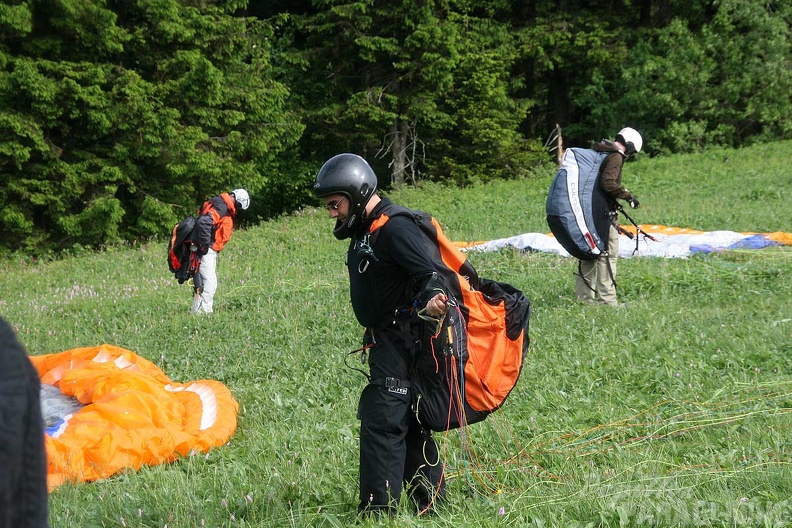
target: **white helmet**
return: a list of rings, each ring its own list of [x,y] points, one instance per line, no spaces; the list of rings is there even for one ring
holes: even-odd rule
[[[640,152],[642,147],[643,140],[641,135],[634,128],[626,127],[619,131],[615,139],[627,147],[627,155]]]
[[[230,192],[232,193],[229,194],[233,194],[236,201],[239,206],[244,210],[248,209],[250,202],[249,193],[244,189],[237,189]]]

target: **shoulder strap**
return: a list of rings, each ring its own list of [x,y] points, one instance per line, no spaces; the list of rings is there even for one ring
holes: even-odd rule
[[[381,229],[391,218],[398,216],[404,216],[415,219],[418,224],[418,215],[421,213],[399,205],[391,203],[384,207],[377,218],[372,221],[368,228],[369,244],[373,244],[375,243]]]
[[[374,244],[380,229],[392,218],[396,216],[405,216],[412,218],[431,243],[439,248],[443,263],[455,274],[460,275],[465,278],[474,289],[478,289],[480,280],[476,270],[469,262],[466,257],[446,236],[437,220],[428,213],[418,210],[414,210],[395,204],[389,204],[371,224],[369,228],[369,244]]]

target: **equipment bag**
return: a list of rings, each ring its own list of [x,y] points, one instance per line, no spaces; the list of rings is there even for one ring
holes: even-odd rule
[[[193,277],[197,274],[200,264],[200,257],[195,251],[191,251],[191,247],[194,243],[193,238],[193,233],[197,220],[195,216],[188,216],[172,228],[171,236],[168,246],[168,263],[170,271],[173,272],[180,285]]]
[[[444,278],[449,300],[449,311],[439,324],[425,321],[421,324],[422,342],[432,342],[431,350],[420,350],[411,369],[412,403],[414,412],[423,427],[436,431],[444,431],[479,422],[501,407],[518,380],[529,345],[528,331],[531,308],[530,302],[520,290],[508,284],[481,278],[462,252],[446,237],[436,220],[426,213],[396,206],[395,214],[409,214],[427,236],[427,242],[439,249],[443,265],[437,270]],[[384,225],[388,218],[384,215],[384,221],[375,221],[374,230]]]
[[[572,256],[582,260],[590,260],[598,258],[607,248],[610,218],[609,220],[606,195],[599,185],[599,174],[602,163],[609,153],[596,151],[591,149],[569,148],[565,152],[560,169],[551,184],[546,203],[547,222],[556,239]]]

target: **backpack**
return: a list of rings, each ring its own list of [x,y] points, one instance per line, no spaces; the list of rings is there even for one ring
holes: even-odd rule
[[[530,302],[521,291],[509,284],[481,278],[462,252],[446,237],[437,221],[428,214],[394,205],[387,213],[386,221],[377,223],[379,227],[396,214],[411,216],[426,236],[427,241],[439,249],[443,264],[438,271],[444,277],[450,309],[440,325],[425,323],[421,325],[422,338],[430,339],[433,344],[431,353],[420,351],[411,370],[412,408],[423,427],[435,431],[446,431],[479,422],[501,407],[518,381],[529,344],[528,329],[531,312]]]
[[[200,264],[200,255],[189,249],[194,242],[193,237],[193,233],[197,220],[195,216],[189,216],[172,227],[170,240],[168,246],[168,265],[170,270],[178,281],[181,284],[195,276],[198,271]]]
[[[547,222],[553,234],[562,247],[568,251],[570,255],[582,260],[590,260],[598,258],[607,248],[609,225],[607,198],[599,183],[600,168],[604,160],[610,153],[596,151],[592,149],[570,148],[565,151],[561,166],[551,184],[546,203]]]

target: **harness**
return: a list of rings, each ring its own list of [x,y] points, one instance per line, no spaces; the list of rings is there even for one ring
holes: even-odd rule
[[[365,329],[363,346],[348,353],[344,362],[347,367],[361,373],[366,379],[368,384],[386,387],[389,392],[404,395],[408,395],[408,389],[413,385],[410,381],[415,370],[417,354],[420,349],[420,325],[415,325],[409,313],[398,313],[393,323],[399,333],[404,336],[409,344],[408,348],[402,354],[385,331],[377,331],[375,336],[375,330],[371,328]],[[394,353],[401,371],[405,373],[406,379],[393,376],[373,378],[362,369],[349,365],[348,357],[358,353],[362,354],[360,359],[361,365],[366,363],[370,349],[377,345],[377,336],[381,339],[384,350]]]
[[[501,407],[518,380],[528,348],[528,322],[530,318],[530,303],[522,291],[509,284],[481,278],[462,252],[446,237],[436,220],[425,214],[388,203],[372,222],[367,233],[350,242],[349,273],[372,273],[372,267],[362,262],[376,263],[374,252],[378,230],[397,214],[412,218],[424,236],[420,238],[427,246],[423,250],[436,262],[432,276],[422,276],[413,289],[404,291],[415,298],[396,300],[406,304],[382,320],[382,315],[365,319],[372,326],[365,330],[363,347],[349,353],[345,359],[345,365],[361,372],[371,385],[385,387],[388,392],[411,396],[412,410],[423,428],[435,431],[445,431],[479,422]],[[376,345],[384,354],[388,348],[395,355],[382,360],[391,363],[380,372],[376,368],[372,376],[348,363],[349,356],[361,352],[361,364],[365,364],[370,348]],[[449,308],[442,318],[430,317],[422,306],[439,287],[448,298]],[[366,303],[354,309],[373,309]],[[372,283],[371,293],[376,294],[376,283]],[[373,298],[370,294],[366,299],[371,304]]]

